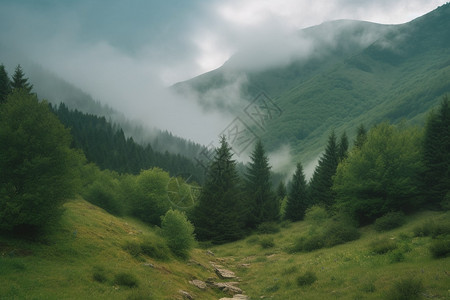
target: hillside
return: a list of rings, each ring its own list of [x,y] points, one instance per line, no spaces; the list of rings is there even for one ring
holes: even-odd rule
[[[384,233],[376,233],[372,227],[361,228],[362,236],[359,240],[338,246],[306,253],[289,254],[289,250],[298,237],[309,230],[307,222],[285,223],[280,232],[275,234],[253,235],[241,241],[211,248],[212,253],[198,248],[193,251],[190,260],[182,261],[165,252],[159,260],[143,254],[132,255],[132,243],[147,241],[156,247],[164,242],[155,229],[131,219],[116,218],[82,199],[66,202],[64,215],[60,223],[54,228],[54,232],[43,240],[29,241],[0,237],[0,299],[184,299],[179,290],[187,291],[194,299],[218,299],[228,294],[210,287],[202,290],[188,283],[192,279],[221,281],[214,272],[211,262],[222,265],[234,271],[239,278],[239,285],[251,299],[267,298],[276,299],[298,299],[299,295],[306,299],[323,299],[331,296],[337,299],[380,299],[391,289],[397,280],[411,276],[422,281],[424,288],[423,295],[436,299],[448,299],[450,258],[433,259],[427,249],[432,241],[431,237],[414,237],[414,228],[432,220],[438,223],[449,219],[448,213],[425,212],[409,217],[406,226]],[[384,239],[396,241],[403,258],[393,262],[394,253],[379,255],[371,253],[370,242]],[[299,287],[296,283],[297,277],[308,270],[317,274],[317,281],[310,286]],[[121,273],[129,274],[138,281],[138,286],[131,288],[115,283],[115,277]],[[273,244],[263,244],[268,238]]]
[[[299,36],[310,38],[315,46],[313,54],[283,66],[256,71],[239,68],[239,53],[219,69],[173,86],[181,93],[199,95],[200,102],[210,109],[226,108],[239,113],[260,91],[265,91],[281,109],[282,113],[279,117],[269,119],[264,131],[254,128],[262,138],[270,151],[288,143],[296,157],[304,161],[311,161],[322,151],[327,137],[332,129],[336,130],[338,135],[344,131],[352,138],[358,125],[363,123],[367,128],[384,120],[396,122],[403,120],[413,123],[422,123],[425,115],[450,89],[450,4],[446,4],[431,12],[406,24],[387,26],[355,21],[334,21],[300,31]],[[240,102],[236,105],[232,94],[215,98],[211,96],[225,90],[232,85],[240,85]],[[239,82],[234,78],[245,78]],[[333,38],[322,38],[327,35]]]

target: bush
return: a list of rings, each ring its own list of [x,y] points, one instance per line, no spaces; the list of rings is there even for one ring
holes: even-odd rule
[[[148,239],[145,240],[145,241],[141,243],[140,247],[143,254],[155,259],[164,261],[169,259],[169,249],[167,245],[164,242],[160,241],[155,241]]]
[[[107,272],[106,271],[103,267],[99,266],[94,266],[93,271],[93,279],[98,282],[103,283],[107,281],[108,280],[107,276]]]
[[[429,249],[431,253],[434,258],[442,258],[446,257],[450,255],[450,239],[448,236],[447,238],[443,238],[434,240],[431,244],[429,248]]]
[[[405,223],[405,217],[403,212],[390,212],[376,220],[374,226],[375,230],[379,232],[386,231],[399,227]]]
[[[413,278],[405,278],[407,279],[402,279],[394,283],[393,287],[390,290],[387,296],[387,300],[412,300],[421,298],[421,292],[423,292],[424,288],[421,280]]]
[[[389,257],[391,263],[401,262],[405,260],[405,257],[403,253],[400,249],[396,249],[390,252]]]
[[[305,221],[306,221],[312,225],[320,226],[321,225],[327,220],[329,216],[328,213],[325,208],[324,208],[320,206],[316,205],[307,209],[305,213]]]
[[[372,253],[379,254],[384,254],[396,249],[397,245],[395,241],[390,239],[384,238],[386,239],[379,239],[372,242],[369,246],[370,249]]]
[[[301,286],[305,286],[313,284],[316,280],[317,282],[317,277],[315,273],[311,271],[307,271],[306,273],[297,277],[297,285],[301,287]]]
[[[274,239],[271,237],[266,237],[262,239],[259,242],[260,246],[265,249],[274,247],[275,246]]]
[[[134,257],[138,257],[142,252],[142,250],[140,244],[136,241],[128,241],[123,245],[122,249],[128,252],[128,253]]]
[[[349,224],[342,222],[337,223],[333,222],[333,224],[328,224],[325,230],[323,238],[326,247],[330,247],[341,244],[351,241],[359,239],[360,234],[357,228]]]
[[[430,237],[436,238],[437,236],[450,234],[450,222],[446,221],[438,223],[432,220],[430,220],[418,226],[413,229],[414,236],[419,237],[432,236]]]
[[[122,272],[115,275],[114,282],[114,284],[131,288],[139,286],[138,285],[138,281],[136,277],[133,274],[129,273]]]
[[[194,231],[194,227],[191,223],[186,217],[184,213],[176,210],[170,209],[165,215],[162,219],[161,227],[163,236],[166,237],[167,245],[176,256],[183,258],[187,258],[191,249],[192,249],[195,243]]]
[[[274,234],[280,232],[280,228],[278,227],[276,223],[272,222],[267,222],[260,224],[257,228],[257,232],[260,234]]]

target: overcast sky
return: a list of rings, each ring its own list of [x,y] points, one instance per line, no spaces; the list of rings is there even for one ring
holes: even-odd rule
[[[203,118],[192,128],[178,124],[180,117],[179,113],[164,114],[175,105],[180,106],[183,114],[190,113],[194,114],[199,109],[174,100],[161,101],[165,96],[162,88],[219,67],[234,53],[260,39],[270,40],[299,29],[337,19],[355,19],[387,24],[397,24],[407,22],[444,4],[447,0],[271,0],[204,0],[169,0],[165,1],[145,0],[0,0],[0,42],[14,47],[33,60],[93,95],[95,99],[108,102],[118,109],[134,117],[154,119],[152,124],[184,136],[195,136],[192,131],[205,130],[205,123],[215,121],[219,127],[229,122],[224,117],[213,114]],[[205,143],[218,129],[210,125],[209,131],[198,138]]]

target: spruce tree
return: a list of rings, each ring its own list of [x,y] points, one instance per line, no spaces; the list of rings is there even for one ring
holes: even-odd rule
[[[277,193],[277,198],[282,200],[283,198],[287,196],[287,192],[286,187],[283,181],[280,181],[280,182],[277,188],[276,195]]]
[[[325,152],[319,160],[319,162],[314,172],[310,185],[310,196],[312,200],[315,204],[322,205],[326,207],[329,207],[334,204],[334,193],[331,188],[333,184],[332,177],[335,175],[338,163],[338,149],[336,141],[336,137],[334,131],[333,131],[329,137],[327,146]]]
[[[357,131],[357,135],[356,138],[354,142],[354,147],[358,148],[356,149],[361,149],[362,146],[365,142],[367,138],[367,132],[363,124],[362,124],[358,127]]]
[[[338,147],[338,154],[339,162],[343,160],[347,157],[348,148],[349,144],[348,139],[345,130],[341,136],[340,141]]]
[[[195,226],[196,234],[199,240],[210,240],[214,243],[218,244],[239,239],[243,236],[244,218],[244,208],[241,202],[241,192],[240,181],[236,169],[236,164],[232,157],[231,149],[226,141],[225,137],[222,137],[220,147],[216,149],[214,157],[209,167],[206,180],[199,197],[198,204],[195,208],[193,214],[193,219]]]
[[[301,163],[298,163],[294,174],[292,179],[292,183],[290,188],[285,209],[285,219],[293,221],[298,221],[303,219],[306,209],[312,204],[308,195],[307,190],[307,186],[303,170]]]
[[[10,80],[3,64],[1,64],[0,67],[0,103],[2,103],[6,102],[6,99],[11,90]]]
[[[26,78],[21,66],[20,67],[20,63],[16,68],[13,77],[12,76],[11,87],[14,89],[23,89],[29,93],[31,93],[31,91],[33,87],[33,85],[28,82],[28,78]]]
[[[432,112],[428,118],[425,129],[424,145],[423,150],[423,160],[425,168],[423,179],[423,189],[429,203],[435,206],[443,201],[445,196],[450,197],[450,187],[450,107],[448,97],[445,97],[436,112]]]
[[[270,177],[270,168],[267,156],[266,156],[262,142],[258,141],[255,146],[255,148],[251,155],[251,161],[246,173],[245,187],[248,204],[247,209],[249,210],[247,214],[248,218],[247,223],[250,227],[254,227],[259,224],[266,221],[272,221],[277,219],[279,215],[279,209],[274,192],[272,191]]]

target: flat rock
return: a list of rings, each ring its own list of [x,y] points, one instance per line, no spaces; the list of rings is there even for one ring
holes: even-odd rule
[[[183,299],[187,299],[192,300],[194,299],[189,293],[183,290],[179,290],[179,292],[183,297]]]
[[[237,282],[216,282],[212,284],[215,287],[223,291],[232,295],[238,294],[242,294],[243,291],[238,287],[236,285],[240,284]]]
[[[189,281],[189,283],[197,287],[198,288],[203,290],[207,288],[206,283],[200,280],[194,279],[196,280]]]
[[[237,294],[232,297],[234,298],[230,298],[224,297],[226,298],[220,298],[220,300],[248,300],[249,298],[248,296],[241,294]]]
[[[215,267],[215,270],[214,270],[218,277],[222,279],[231,279],[236,278],[236,277],[235,273],[229,270],[221,268]]]

